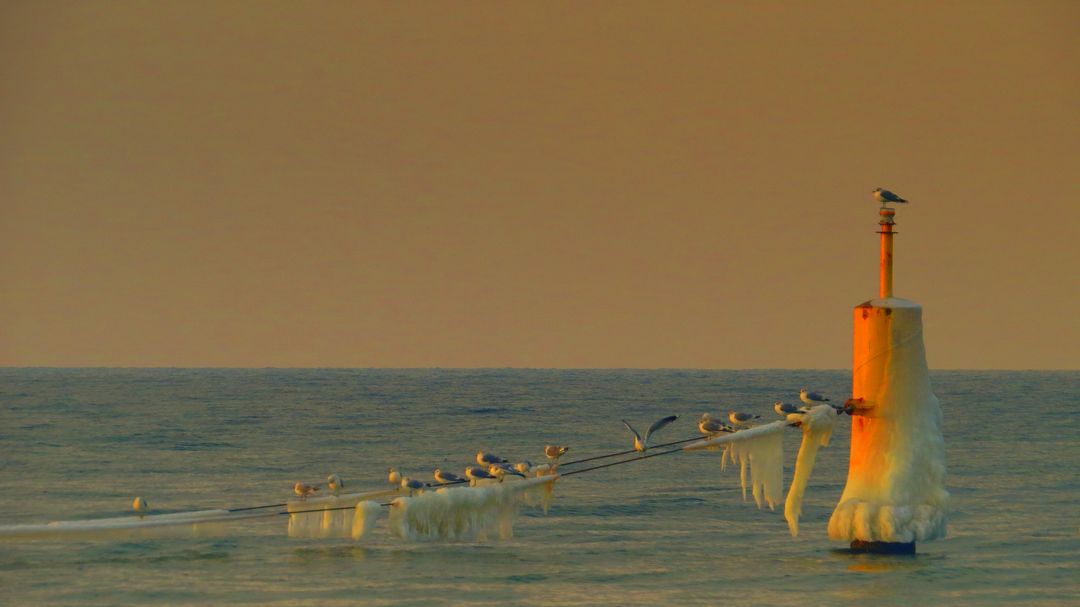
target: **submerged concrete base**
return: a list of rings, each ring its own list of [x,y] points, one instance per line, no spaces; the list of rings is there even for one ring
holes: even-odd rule
[[[904,543],[855,540],[850,543],[850,548],[853,553],[885,554],[904,555],[912,555],[916,553],[915,542]]]

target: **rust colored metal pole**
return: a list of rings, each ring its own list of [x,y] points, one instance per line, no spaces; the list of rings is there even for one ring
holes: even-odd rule
[[[888,208],[883,208],[878,212],[881,217],[879,222],[881,239],[879,294],[879,298],[889,298],[893,296],[893,236],[895,232],[893,231],[895,210]]]

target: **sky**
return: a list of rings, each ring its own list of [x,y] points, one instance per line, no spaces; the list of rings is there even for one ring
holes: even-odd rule
[[[897,213],[895,291],[923,305],[928,363],[936,369],[1080,369],[1078,205],[1080,201],[1080,1],[853,2],[75,2],[2,0],[0,18],[0,366],[845,368],[851,365],[852,307],[877,295],[877,206],[869,191],[881,185],[912,201]]]

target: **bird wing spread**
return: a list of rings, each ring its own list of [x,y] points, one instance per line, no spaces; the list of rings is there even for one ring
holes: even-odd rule
[[[649,437],[654,433],[677,419],[677,415],[672,415],[661,419],[653,423],[646,432],[645,435],[644,442],[647,442]]]

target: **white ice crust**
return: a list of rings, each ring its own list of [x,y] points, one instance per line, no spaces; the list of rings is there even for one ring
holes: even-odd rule
[[[864,399],[852,419],[852,450],[847,484],[829,523],[829,535],[831,539],[908,543],[945,537],[948,494],[944,487],[946,470],[941,407],[931,388],[922,336],[921,306],[913,302],[890,298],[871,301],[855,309],[856,336],[853,365],[853,397]]]

